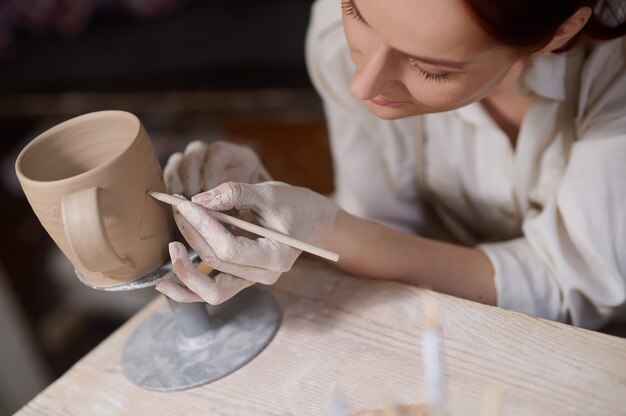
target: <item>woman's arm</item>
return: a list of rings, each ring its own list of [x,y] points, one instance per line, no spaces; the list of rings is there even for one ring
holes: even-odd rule
[[[495,305],[495,293],[492,268],[486,257],[477,250],[432,241],[393,229],[368,220],[360,219],[345,212],[327,198],[310,190],[277,182],[250,184],[229,182],[193,197],[191,202],[180,203],[176,215],[177,223],[184,237],[208,266],[221,272],[212,278],[199,275],[188,260],[186,251],[179,245],[170,246],[175,272],[185,287],[161,284],[157,289],[180,301],[196,301],[201,299],[213,304],[223,302],[252,283],[273,284],[283,272],[289,270],[301,251],[265,238],[252,239],[234,236],[202,208],[219,211],[234,209],[250,210],[262,226],[279,231],[300,240],[336,251],[341,256],[339,266],[360,276],[398,280],[458,296]]]
[[[393,280],[399,281],[491,305],[496,305],[496,293],[493,267],[484,253],[477,249],[435,241],[389,228],[374,222],[358,218],[341,210],[337,215],[335,223],[331,231],[327,234],[326,247],[340,254],[339,266],[349,272],[360,276]]]

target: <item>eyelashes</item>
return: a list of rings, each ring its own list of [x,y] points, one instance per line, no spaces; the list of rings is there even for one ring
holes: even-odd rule
[[[420,67],[417,61],[413,58],[409,58],[409,67],[417,73],[424,78],[429,81],[438,82],[445,82],[449,80],[450,74],[435,74],[427,71]]]
[[[347,16],[358,21],[363,21],[362,17],[360,15],[357,11],[352,2],[352,0],[342,0],[341,5],[341,6],[343,10],[346,15]]]
[[[434,82],[441,83],[445,82],[449,80],[449,74],[437,74],[429,72],[420,67],[417,61],[413,58],[408,57],[409,68],[414,71],[423,78],[428,81]],[[354,5],[352,0],[342,0],[341,5],[342,9],[346,16],[357,21],[365,23],[364,19],[361,16]]]

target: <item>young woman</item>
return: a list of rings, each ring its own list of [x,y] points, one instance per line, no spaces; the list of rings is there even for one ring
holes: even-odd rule
[[[356,275],[396,280],[550,319],[593,328],[626,315],[626,47],[625,1],[583,0],[318,0],[314,7],[307,42],[307,57],[311,77],[324,101],[335,165],[336,191],[332,201],[307,189],[262,180],[270,179],[251,150],[220,142],[209,146],[197,142],[171,158],[164,172],[170,191],[193,196],[192,200],[212,210],[244,209],[252,211],[260,224],[338,252],[341,258],[338,266]],[[301,252],[269,240],[235,237],[197,206],[187,202],[175,214],[181,233],[207,264],[221,272],[210,278],[195,272],[181,243],[171,243],[170,253],[181,284],[163,281],[156,288],[178,301],[222,302],[255,282],[273,284],[290,267]]]

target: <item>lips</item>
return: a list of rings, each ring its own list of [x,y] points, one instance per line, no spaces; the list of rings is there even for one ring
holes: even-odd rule
[[[407,103],[404,101],[398,101],[389,99],[379,95],[368,100],[371,102],[377,105],[387,107],[393,106],[397,106]]]

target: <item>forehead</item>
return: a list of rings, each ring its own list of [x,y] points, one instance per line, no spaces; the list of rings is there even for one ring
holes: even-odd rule
[[[410,55],[436,57],[464,61],[486,52],[494,48],[494,44],[487,35],[474,20],[468,9],[463,5],[463,0],[353,0],[362,16],[381,39],[391,47]]]

